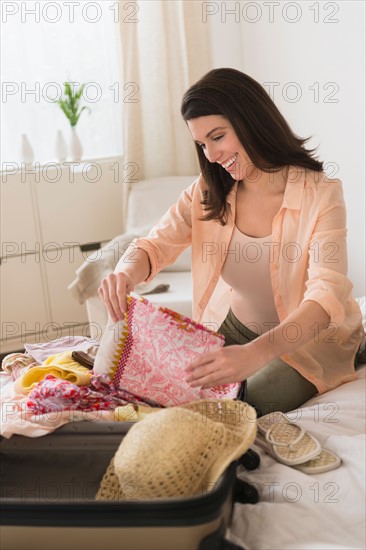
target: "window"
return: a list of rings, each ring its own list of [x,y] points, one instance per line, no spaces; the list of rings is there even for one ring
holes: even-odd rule
[[[104,1],[94,2],[80,1],[45,1],[39,2],[23,1],[1,2],[1,152],[1,162],[21,162],[21,135],[26,133],[33,148],[35,161],[42,163],[57,160],[55,149],[57,131],[61,130],[69,148],[71,137],[70,124],[57,104],[52,101],[61,97],[65,82],[86,83],[82,104],[90,107],[91,113],[83,112],[76,127],[83,149],[83,159],[94,159],[122,155],[121,89],[121,60],[117,2]]]

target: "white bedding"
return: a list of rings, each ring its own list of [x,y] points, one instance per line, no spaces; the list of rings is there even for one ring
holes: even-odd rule
[[[289,419],[297,421],[308,431],[318,438],[324,448],[328,448],[340,456],[343,462],[340,468],[323,474],[307,475],[293,468],[280,464],[257,447],[252,446],[261,456],[260,469],[250,472],[242,470],[240,477],[256,486],[260,494],[260,501],[255,505],[235,505],[233,519],[228,538],[248,550],[343,549],[366,549],[365,500],[365,406],[366,364],[358,372],[358,379],[310,400],[300,409],[288,414]]]

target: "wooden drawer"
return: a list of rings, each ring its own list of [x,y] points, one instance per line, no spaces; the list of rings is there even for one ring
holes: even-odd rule
[[[48,324],[46,302],[42,286],[42,277],[39,259],[35,254],[21,257],[12,257],[2,261],[0,268],[0,306],[1,328],[0,340],[3,344],[16,338],[20,342],[28,341],[27,335],[47,331],[47,322]]]
[[[0,224],[1,246],[0,256],[20,254],[25,250],[31,250],[35,248],[37,239],[36,227],[33,206],[31,187],[31,183],[29,179],[25,182],[21,182],[21,175],[13,176],[7,175],[3,172],[0,188]]]
[[[87,323],[88,319],[85,305],[81,305],[72,297],[71,293],[67,288],[76,276],[76,271],[91,253],[82,253],[79,247],[65,249],[55,249],[52,256],[52,248],[48,252],[48,261],[45,262],[45,268],[50,299],[51,317],[53,322],[63,327],[67,325],[72,325],[76,323]]]
[[[51,182],[43,178],[35,186],[36,190],[43,244],[48,245],[55,242],[57,246],[69,246],[91,242],[106,241],[123,232],[123,181],[115,181],[115,172],[111,167],[117,164],[115,160],[109,162],[87,163],[80,168],[75,170],[71,178],[69,169],[63,168],[59,181]],[[54,169],[54,178],[57,174]],[[52,175],[51,170],[48,175]]]

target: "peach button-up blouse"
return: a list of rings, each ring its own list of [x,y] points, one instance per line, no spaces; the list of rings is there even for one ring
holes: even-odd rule
[[[346,215],[341,182],[337,179],[329,179],[322,173],[290,165],[282,206],[273,220],[270,253],[270,265],[271,281],[275,305],[281,323],[305,301],[311,300],[319,303],[330,316],[329,328],[320,332],[314,322],[314,338],[281,358],[317,387],[318,391],[322,393],[348,381],[355,379],[354,358],[363,334],[360,308],[351,295],[352,284],[347,277]],[[169,209],[146,238],[135,239],[124,255],[127,262],[133,247],[144,249],[149,256],[151,271],[146,281],[153,279],[158,272],[175,261],[185,248],[192,244],[193,319],[204,324],[209,328],[217,330],[225,318],[230,306],[230,288],[220,276],[234,227],[237,181],[228,195],[228,223],[223,226],[216,221],[203,221],[199,219],[205,213],[202,206],[203,190],[208,189],[201,174],[180,196],[176,204]],[[289,339],[296,338],[296,327],[283,325]]]

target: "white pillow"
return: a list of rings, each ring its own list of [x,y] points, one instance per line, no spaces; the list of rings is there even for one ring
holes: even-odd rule
[[[132,185],[129,193],[127,215],[126,231],[131,232],[136,228],[140,228],[147,225],[151,228],[156,224],[163,215],[177,200],[182,191],[191,185],[197,178],[197,176],[170,176],[142,180]],[[175,263],[162,270],[168,272],[191,271],[191,247],[188,247],[178,258]]]
[[[361,297],[355,298],[360,307],[362,315],[362,322],[365,333],[366,333],[366,296]]]
[[[184,250],[182,254],[178,257],[174,264],[171,265],[163,269],[162,271],[170,272],[191,271],[191,246],[188,247],[188,248]]]
[[[157,223],[162,216],[177,200],[182,191],[191,185],[198,176],[173,176],[171,177],[164,177],[148,179],[132,184],[129,192],[127,214],[126,231],[130,231],[132,228],[141,227],[148,225],[152,227]]]

